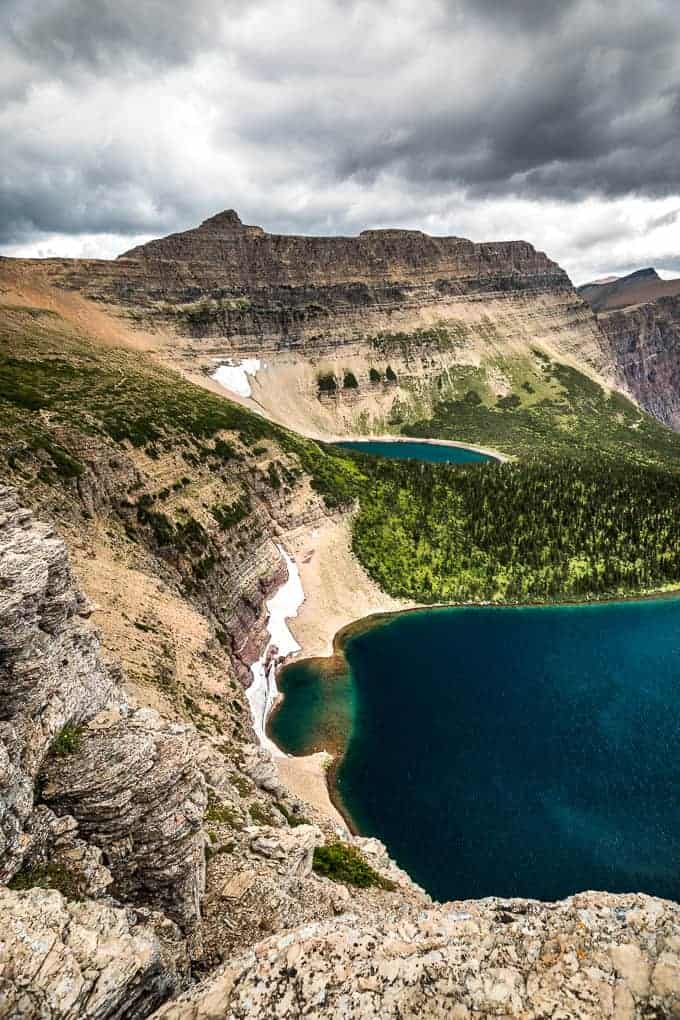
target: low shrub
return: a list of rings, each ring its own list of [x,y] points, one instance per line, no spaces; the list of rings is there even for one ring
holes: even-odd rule
[[[67,723],[62,729],[53,742],[51,749],[52,753],[61,757],[77,753],[81,746],[84,727]]]
[[[349,884],[361,888],[376,887],[390,891],[395,889],[395,883],[381,875],[372,868],[358,849],[347,844],[338,841],[326,844],[314,850],[313,869],[316,873],[337,882]]]

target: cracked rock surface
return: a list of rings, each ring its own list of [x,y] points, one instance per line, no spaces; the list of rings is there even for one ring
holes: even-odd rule
[[[196,932],[200,918],[200,899],[205,883],[204,842],[202,823],[207,801],[205,781],[192,760],[185,734],[189,727],[164,722],[154,710],[140,709],[125,715],[107,711],[96,717],[84,732],[78,754],[51,759],[44,774],[43,798],[56,813],[74,816],[84,837],[106,851],[107,862],[114,879],[113,891],[121,898],[161,909],[188,934]]]
[[[95,902],[68,903],[59,892],[36,888],[16,893],[0,885],[0,1020],[114,1020],[141,1020],[156,1006],[185,985],[189,973],[185,945],[176,926],[160,915],[117,909]]]
[[[585,893],[553,905],[534,901],[490,899],[443,905],[396,925],[382,922],[379,916],[367,923],[347,914],[333,922],[313,923],[262,942],[197,987],[153,1014],[156,1020],[245,1020],[254,1016],[290,1020],[297,1017],[426,1018],[481,1020],[499,1017],[527,1020],[614,1020],[669,1020],[680,1015],[680,906],[647,896]]]

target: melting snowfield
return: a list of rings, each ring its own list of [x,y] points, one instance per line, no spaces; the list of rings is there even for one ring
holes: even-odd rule
[[[219,365],[211,377],[223,387],[231,392],[243,397],[250,397],[252,393],[249,376],[254,376],[263,367],[260,359],[252,358],[242,360],[236,364],[224,363]]]
[[[251,709],[255,731],[261,745],[277,755],[282,753],[266,735],[266,721],[277,694],[276,677],[277,666],[285,658],[301,648],[287,627],[286,619],[296,616],[305,596],[297,566],[282,546],[276,546],[286,562],[289,577],[267,603],[268,616],[267,627],[269,641],[262,655],[251,667],[253,681],[246,693]]]

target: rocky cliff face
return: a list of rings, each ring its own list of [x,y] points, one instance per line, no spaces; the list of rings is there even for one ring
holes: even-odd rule
[[[661,297],[654,301],[619,309],[599,312],[598,321],[608,341],[619,381],[645,410],[675,430],[680,430],[680,296],[674,297]]]
[[[194,229],[144,244],[121,255],[120,260],[140,260],[147,264],[148,272],[160,274],[159,261],[175,266],[176,282],[189,273],[202,291],[224,286],[248,289],[264,285],[271,288],[328,287],[356,284],[438,284],[441,290],[457,292],[571,287],[566,274],[556,264],[525,242],[500,242],[477,244],[459,237],[433,237],[416,230],[366,230],[357,237],[322,237],[268,234],[259,227],[243,225],[234,209],[213,216]]]
[[[110,283],[101,292],[120,305],[133,303],[140,323],[175,332],[173,356],[186,370],[213,371],[215,357],[256,355],[265,361],[254,383],[253,400],[274,419],[309,432],[335,434],[395,431],[402,423],[427,417],[438,398],[459,396],[459,378],[469,369],[490,373],[498,397],[509,391],[518,360],[529,358],[534,345],[609,379],[609,370],[599,331],[589,307],[577,297],[564,270],[524,241],[477,244],[458,237],[432,237],[418,231],[372,230],[351,238],[279,236],[242,224],[234,211],[213,216],[198,228],[135,248],[118,259],[115,273],[125,272],[125,288]],[[64,282],[77,287],[92,287],[74,271]],[[334,379],[333,393],[320,391],[320,379]]]
[[[88,605],[72,574],[64,542],[17,504],[9,490],[0,488],[0,648],[2,655],[0,690],[3,717],[0,736],[5,765],[0,800],[3,843],[0,847],[0,873],[5,882],[43,865],[53,867],[56,859],[72,877],[74,890],[89,891],[94,880],[127,900],[163,907],[189,933],[196,927],[204,878],[202,819],[206,804],[205,784],[193,763],[181,726],[166,724],[156,713],[133,708],[123,692],[121,669],[104,664],[97,634],[84,621]],[[98,865],[104,848],[109,876],[103,880],[92,867],[92,852]]]
[[[395,423],[423,419],[441,396],[457,397],[457,377],[470,367],[489,373],[498,397],[508,392],[519,361],[537,347],[611,383],[614,376],[609,354],[591,309],[575,292],[564,270],[524,241],[477,243],[458,237],[432,237],[415,230],[371,230],[354,237],[311,237],[272,235],[257,227],[243,225],[233,210],[212,217],[197,228],[134,248],[115,261],[47,260],[39,265],[21,263],[29,275],[37,271],[53,288],[85,296],[135,327],[159,338],[161,356],[199,380],[215,369],[215,358],[259,357],[264,363],[254,385],[253,402],[277,421],[319,434],[395,431]],[[319,399],[319,378],[333,376],[339,384],[333,400]],[[344,387],[344,380],[353,377],[357,386]]]
[[[0,487],[0,686],[0,752],[3,766],[0,776],[0,879],[8,881],[19,869],[34,840],[27,826],[33,812],[33,791],[37,775],[53,742],[67,725],[74,726],[91,717],[116,699],[116,679],[101,660],[97,638],[84,622],[91,608],[75,584],[64,543],[50,526],[36,523],[28,511],[20,509],[8,489]]]

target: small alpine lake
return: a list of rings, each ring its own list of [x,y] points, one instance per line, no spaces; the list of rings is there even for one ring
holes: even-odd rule
[[[380,837],[398,863],[436,898],[443,900],[499,895],[555,900],[580,890],[641,891],[678,900],[680,891],[680,597],[639,601],[519,608],[436,608],[360,621],[342,633],[335,658],[294,662],[282,671],[279,682],[284,698],[270,722],[270,735],[287,753],[304,754],[325,748],[342,755],[333,776],[335,796],[360,833]]]
[[[493,461],[498,458],[475,449],[438,442],[428,442],[413,440],[379,440],[362,440],[342,441],[332,444],[341,448],[374,456],[404,460],[417,460],[434,463],[468,464]]]

